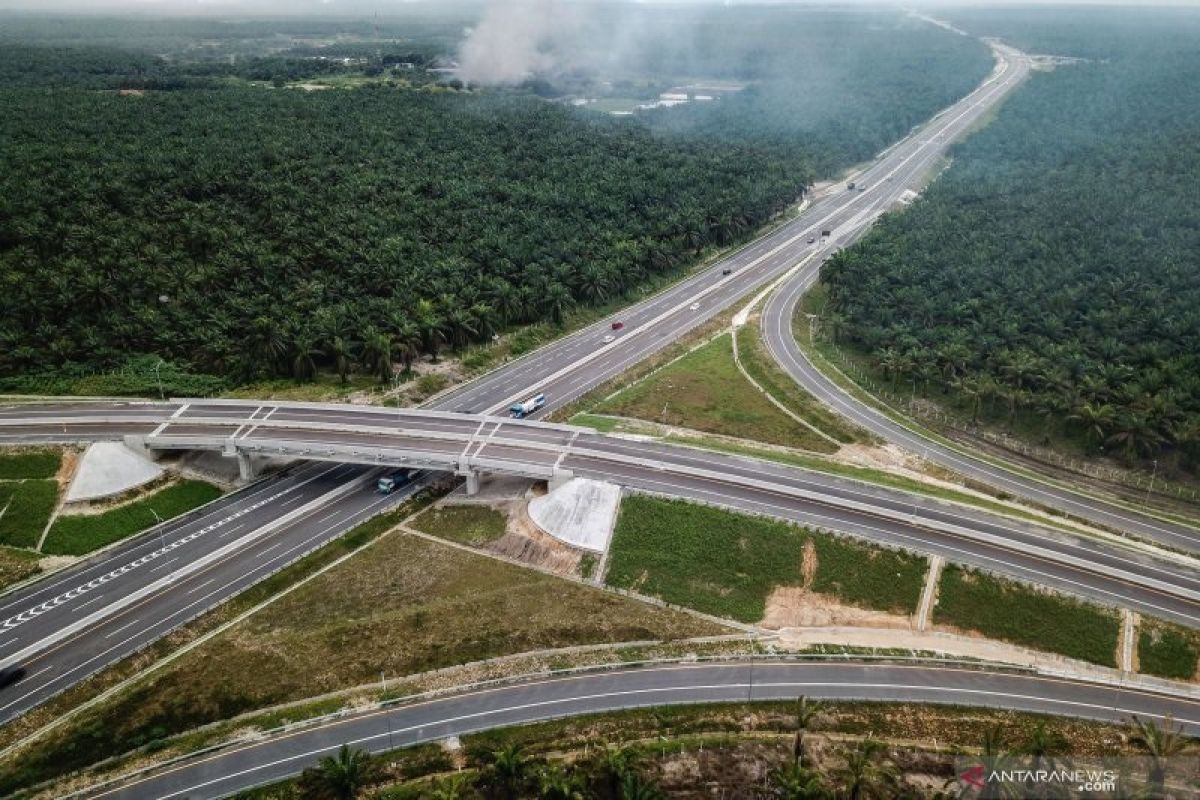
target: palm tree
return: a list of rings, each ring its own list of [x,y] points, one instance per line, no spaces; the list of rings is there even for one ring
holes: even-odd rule
[[[1120,446],[1126,457],[1131,460],[1140,455],[1147,456],[1155,452],[1164,440],[1163,435],[1154,427],[1149,418],[1140,409],[1133,409],[1117,416],[1116,429],[1105,442]]]
[[[1096,444],[1103,443],[1108,437],[1110,428],[1116,422],[1116,414],[1114,408],[1106,403],[1089,401],[1078,405],[1067,418],[1080,422],[1088,439]]]
[[[981,381],[976,375],[969,377],[953,378],[951,385],[959,394],[965,397],[970,401],[972,410],[972,424],[977,423],[984,393]]]
[[[414,311],[414,319],[417,329],[420,333],[424,348],[436,363],[441,344],[445,341],[444,331],[445,321],[432,302],[428,300],[423,299],[418,301]]]
[[[342,336],[334,336],[328,347],[328,355],[332,359],[340,381],[344,386],[347,382],[351,371],[354,346],[347,338]]]
[[[665,800],[666,795],[658,785],[642,777],[634,771],[626,773],[620,785],[619,800]]]
[[[510,743],[499,750],[492,752],[492,762],[487,769],[482,780],[489,796],[509,800],[514,800],[522,795],[530,781],[531,775],[531,765],[519,743]]]
[[[629,751],[622,748],[608,747],[598,760],[595,767],[595,781],[602,790],[602,796],[614,800],[621,795],[621,787],[625,779],[631,772],[632,761]]]
[[[338,800],[352,800],[358,796],[361,789],[373,782],[377,776],[377,771],[369,756],[365,751],[351,748],[343,743],[336,756],[323,757],[316,768],[305,770],[300,780],[303,795],[307,797],[326,797]]]
[[[802,695],[797,698],[794,708],[795,724],[796,731],[793,742],[793,760],[798,766],[803,767],[805,762],[805,736],[823,710],[823,705],[818,701],[810,701],[806,696]]]
[[[865,798],[891,798],[897,783],[893,769],[880,758],[885,749],[883,743],[873,739],[866,739],[847,754],[846,763],[838,772],[842,786],[842,795],[848,800],[865,800]]]
[[[789,800],[833,800],[833,793],[816,770],[808,769],[796,762],[790,765],[772,770],[768,776],[773,796]]]
[[[1064,751],[1067,743],[1062,734],[1056,731],[1050,731],[1044,721],[1039,720],[1030,732],[1022,748],[1023,752],[1033,758],[1031,768],[1034,773],[1045,767],[1052,770],[1054,766],[1054,757]],[[1043,787],[1042,792],[1044,797],[1045,788]]]
[[[393,341],[389,335],[377,329],[370,329],[364,336],[363,346],[362,350],[364,363],[370,370],[375,375],[385,384],[391,380],[394,370],[392,360]]]
[[[433,789],[429,795],[430,800],[459,800],[467,796],[467,790],[465,776],[457,775],[453,777],[441,782]]]
[[[321,355],[321,351],[317,347],[316,338],[310,329],[304,327],[293,329],[290,337],[291,371],[293,379],[299,382],[308,382],[314,378],[316,371],[315,357]]]
[[[578,777],[567,771],[560,765],[552,764],[543,767],[538,774],[538,797],[542,800],[584,800],[584,795]]]
[[[1190,747],[1190,743],[1182,735],[1182,728],[1174,726],[1172,718],[1166,717],[1161,726],[1150,720],[1144,721],[1135,716],[1130,721],[1131,730],[1129,738],[1130,742],[1146,752],[1150,758],[1151,764],[1148,774],[1148,781],[1150,785],[1150,798],[1164,798],[1167,759],[1183,754]]]

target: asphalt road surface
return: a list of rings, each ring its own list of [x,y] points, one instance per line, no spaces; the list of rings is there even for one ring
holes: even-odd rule
[[[401,490],[389,496],[377,496],[368,480],[375,470],[357,464],[299,464],[282,475],[253,485],[206,506],[201,512],[163,525],[153,531],[0,598],[0,662],[25,666],[27,677],[0,691],[0,722],[10,720],[148,644],[295,561],[373,515],[399,503],[406,493]]]
[[[942,666],[846,663],[734,662],[647,667],[580,675],[467,692],[343,718],[202,756],[124,783],[90,790],[89,797],[137,800],[150,797],[175,800],[220,797],[292,776],[336,751],[344,743],[373,753],[482,730],[562,717],[640,707],[690,703],[762,701],[794,698],[799,694],[818,699],[886,700],[952,704],[1066,715],[1117,723],[1135,714],[1143,719],[1161,719],[1169,715],[1190,735],[1200,734],[1200,701],[1033,674]]]
[[[1002,46],[996,50],[997,69],[980,87],[884,152],[856,179],[861,191],[836,191],[815,199],[802,216],[783,225],[695,275],[617,313],[430,401],[428,408],[474,413],[499,412],[539,391],[546,392],[547,403],[540,416],[561,407],[680,338],[757,289],[785,273],[806,258],[816,259],[831,248],[830,241],[843,239],[866,227],[882,204],[894,202],[893,188],[919,181],[953,141],[1013,90],[1029,72],[1028,60],[1019,52]],[[611,322],[624,322],[622,330],[612,331]],[[610,344],[603,341],[608,334],[616,337]],[[832,237],[820,236],[827,229]]]

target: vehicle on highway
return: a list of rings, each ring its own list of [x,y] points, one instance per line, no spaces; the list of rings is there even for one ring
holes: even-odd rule
[[[698,302],[694,302],[688,307],[692,311],[696,311],[700,308],[700,304]]]
[[[830,229],[826,229],[821,231],[821,236],[827,238],[831,236],[832,232]]]
[[[606,344],[610,343],[614,341],[616,337],[612,333],[603,337],[603,342]]]
[[[515,404],[510,407],[510,417],[517,419],[524,418],[538,409],[542,408],[546,402],[544,394],[540,393],[523,402]]]
[[[808,239],[808,244],[812,244],[816,242],[816,237],[811,235]]]
[[[849,182],[847,186],[848,190],[852,191],[856,189],[856,185],[855,182]]]
[[[26,671],[24,667],[18,666],[11,666],[0,669],[0,690],[18,682],[26,676]]]
[[[615,321],[611,323],[611,330],[620,330],[625,327],[625,323],[621,321]]]
[[[731,274],[733,269],[729,268],[724,268],[722,271],[722,275],[726,276]]]
[[[392,493],[398,488],[406,484],[412,480],[416,474],[414,470],[403,469],[392,472],[388,475],[378,478],[376,486],[376,491],[380,494],[386,495]]]

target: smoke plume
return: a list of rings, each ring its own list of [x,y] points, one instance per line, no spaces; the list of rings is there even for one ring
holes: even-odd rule
[[[580,11],[559,0],[498,0],[489,6],[478,24],[468,34],[459,51],[459,77],[472,84],[483,85],[517,84],[533,76],[553,75],[570,69],[573,56],[573,41],[580,31],[583,21]]]

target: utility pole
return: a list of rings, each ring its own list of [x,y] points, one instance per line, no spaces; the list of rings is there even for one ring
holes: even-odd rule
[[[1149,503],[1150,494],[1151,494],[1156,476],[1157,468],[1157,459],[1154,458],[1152,474],[1147,490],[1144,504],[1148,505]]]

